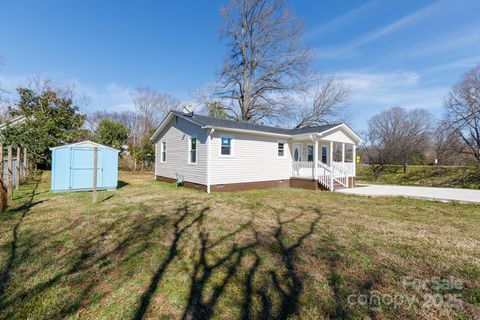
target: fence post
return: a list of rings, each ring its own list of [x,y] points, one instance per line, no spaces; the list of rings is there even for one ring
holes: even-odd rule
[[[93,203],[96,203],[97,201],[97,170],[98,152],[98,147],[94,147],[94,155],[93,174],[93,192],[92,199]]]
[[[7,207],[7,192],[4,181],[4,177],[3,172],[4,168],[3,161],[3,143],[0,143],[0,211],[4,211]]]
[[[16,164],[15,168],[16,172],[15,179],[15,186],[18,191],[20,187],[20,166],[21,158],[20,160],[21,155],[21,151],[20,147],[17,147]]]
[[[4,176],[3,173],[4,172],[3,155],[3,143],[0,143],[0,165],[1,179],[3,183]]]
[[[12,177],[13,171],[12,150],[12,146],[10,144],[8,147],[8,175],[8,181],[7,192],[9,201],[13,201],[13,181]]]

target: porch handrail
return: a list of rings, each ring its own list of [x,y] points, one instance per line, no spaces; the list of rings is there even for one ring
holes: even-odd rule
[[[342,168],[347,172],[349,176],[353,176],[354,174],[353,165],[354,167],[354,162],[346,162],[348,161],[343,162],[335,161],[334,164]]]
[[[333,173],[333,175],[334,179],[344,186],[348,188],[348,174],[347,170],[343,167],[336,164],[337,163],[332,163]]]
[[[317,168],[323,169],[323,174],[321,174],[317,169],[317,179],[320,184],[329,190],[333,191],[334,189],[333,177],[334,177],[332,168],[320,161],[317,161]]]

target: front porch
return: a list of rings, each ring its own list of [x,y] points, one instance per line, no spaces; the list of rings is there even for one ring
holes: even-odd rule
[[[313,182],[323,188],[332,191],[339,188],[348,188],[353,187],[356,173],[355,163],[356,153],[356,145],[351,143],[340,142],[320,140],[312,141],[294,141],[292,144],[292,179],[296,179],[297,183],[302,179]]]

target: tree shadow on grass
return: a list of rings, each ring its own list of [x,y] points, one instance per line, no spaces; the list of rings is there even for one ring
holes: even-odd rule
[[[224,254],[220,257],[212,260],[210,251],[228,239],[233,237],[251,225],[251,220],[234,231],[221,237],[212,243],[209,239],[209,234],[202,229],[199,233],[199,239],[200,243],[199,256],[193,267],[193,271],[191,275],[190,292],[186,306],[183,314],[182,319],[189,319],[198,320],[209,319],[213,316],[215,307],[224,292],[226,287],[231,280],[238,272],[242,264],[242,260],[247,252],[256,247],[259,243],[258,234],[254,232],[254,240],[242,246],[235,244]],[[222,274],[221,280],[215,282],[215,286],[207,291],[208,284],[214,276],[217,277]],[[220,270],[224,270],[223,274]]]
[[[3,270],[0,275],[0,311],[4,308],[5,294],[5,289],[7,284],[10,279],[14,263],[17,257],[17,250],[19,238],[18,237],[18,232],[21,225],[24,219],[30,211],[32,207],[43,202],[44,201],[33,201],[36,195],[40,180],[37,180],[30,194],[27,202],[23,205],[13,209],[9,210],[9,211],[14,213],[21,212],[21,215],[17,223],[14,225],[12,233],[12,240],[10,246],[10,253],[5,266]]]
[[[73,314],[81,308],[89,305],[102,296],[90,295],[96,287],[113,272],[117,271],[120,266],[127,263],[137,256],[148,250],[151,246],[150,242],[152,233],[157,229],[166,225],[168,220],[166,215],[157,215],[147,220],[144,215],[140,214],[134,219],[127,219],[127,221],[134,220],[127,225],[118,226],[117,221],[113,222],[99,233],[94,233],[86,239],[80,247],[66,253],[67,257],[74,256],[67,264],[71,265],[65,271],[63,266],[58,268],[59,272],[48,280],[40,283],[26,291],[20,293],[4,302],[11,308],[17,306],[27,299],[34,299],[54,286],[67,286],[71,292],[75,292],[75,296],[60,304],[55,310],[51,310],[50,318],[62,318]],[[189,227],[180,227],[181,223],[191,214],[188,205],[175,210],[177,218],[174,223],[176,234],[180,237]],[[105,252],[99,252],[105,241],[113,234],[128,229],[128,233],[111,249]],[[151,295],[147,292],[144,296],[147,306]],[[170,251],[176,253],[175,244]],[[201,218],[197,217],[195,221]]]
[[[174,238],[170,245],[167,256],[158,268],[151,279],[148,287],[141,297],[140,304],[134,315],[133,319],[143,319],[153,296],[166,270],[176,257],[178,253],[178,248],[179,242],[187,230],[191,228],[195,224],[199,222],[203,219],[205,212],[209,210],[208,207],[201,210],[197,216],[191,221],[182,226],[183,223],[191,213],[189,207],[185,206],[177,212],[181,215],[174,224],[174,233],[173,231]]]
[[[348,256],[347,249],[340,245],[333,234],[325,233],[321,239],[319,249],[320,257],[327,266],[327,276],[328,284],[332,293],[333,303],[333,308],[326,309],[326,316],[330,319],[355,319],[359,317],[359,313],[365,313],[359,309],[366,308],[366,315],[368,319],[376,319],[375,306],[371,304],[371,295],[375,284],[382,282],[380,273],[374,268],[367,272],[364,278],[354,279],[348,279],[348,284],[342,272],[342,264],[352,264],[346,260]],[[355,299],[352,300],[348,298],[353,292],[355,297],[362,295],[365,299],[366,305],[355,305]]]
[[[282,264],[278,266],[284,271],[270,270],[269,277],[264,277],[260,282],[260,287],[256,289],[254,281],[255,275],[262,264],[262,258],[255,252],[255,259],[252,265],[249,269],[244,283],[243,298],[243,302],[241,312],[241,319],[286,319],[297,314],[299,310],[299,298],[304,288],[303,277],[299,271],[296,262],[298,255],[298,251],[302,246],[303,242],[314,233],[315,228],[321,217],[319,214],[310,222],[308,230],[296,238],[293,242],[287,239],[285,228],[288,224],[295,223],[299,218],[303,216],[303,213],[286,220],[281,219],[281,210],[272,208],[276,213],[276,219],[277,225],[274,232],[274,242],[271,246],[273,253],[279,257]],[[261,306],[258,310],[254,310],[253,301],[256,297]],[[279,302],[275,303],[278,297]]]

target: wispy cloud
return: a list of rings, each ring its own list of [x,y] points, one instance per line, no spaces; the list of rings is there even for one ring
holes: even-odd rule
[[[403,71],[398,71],[379,73],[371,73],[360,71],[344,71],[336,74],[337,78],[343,81],[343,83],[351,89],[352,95],[352,111],[356,117],[356,121],[360,123],[365,124],[368,117],[373,113],[390,107],[399,106],[407,108],[420,108],[427,109],[437,114],[441,113],[443,100],[448,93],[450,88],[447,86],[430,86],[425,84],[421,75],[417,72]]]
[[[341,28],[351,24],[355,22],[358,18],[363,17],[373,11],[377,9],[384,1],[374,0],[366,3],[326,23],[319,25],[308,30],[305,36],[305,40],[310,41],[329,33],[335,32]]]
[[[426,39],[420,43],[392,52],[381,58],[380,61],[398,61],[416,59],[431,56],[442,57],[442,54],[448,53],[463,54],[477,55],[477,58],[480,59],[480,24],[477,22],[442,35],[438,37]],[[448,59],[452,59],[451,55]]]
[[[378,29],[368,33],[342,46],[326,48],[318,48],[316,51],[318,58],[347,58],[355,55],[355,50],[363,46],[402,29],[413,26],[417,23],[421,22],[430,17],[443,12],[446,10],[448,2],[445,0],[441,0],[422,8]]]
[[[442,0],[436,2],[421,9],[415,12],[409,14],[399,19],[394,22],[376,30],[360,38],[353,42],[352,46],[353,48],[361,46],[376,40],[380,38],[402,29],[413,25],[421,21],[423,21],[427,18],[435,14],[443,12],[446,8],[446,0]]]

